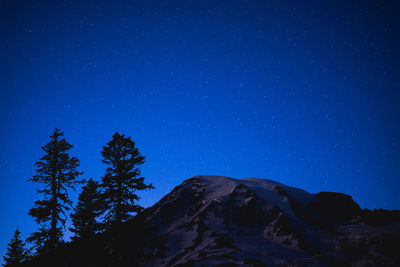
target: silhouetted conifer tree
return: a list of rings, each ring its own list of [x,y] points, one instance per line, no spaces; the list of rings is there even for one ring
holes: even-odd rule
[[[145,157],[141,155],[130,137],[126,137],[117,132],[112,136],[112,140],[107,143],[103,148],[102,154],[104,163],[108,165],[105,175],[102,178],[102,186],[104,190],[103,198],[105,202],[105,220],[106,224],[120,223],[125,221],[130,217],[129,213],[141,211],[144,208],[134,203],[141,198],[136,193],[137,190],[152,189],[152,184],[146,185],[138,167],[145,162]]]
[[[72,239],[82,238],[84,239],[88,239],[94,236],[101,228],[101,224],[96,219],[102,212],[104,208],[103,202],[101,198],[101,194],[99,190],[99,186],[98,182],[91,179],[89,179],[86,184],[82,187],[82,191],[78,198],[78,203],[75,209],[75,213],[71,215],[72,220],[74,228],[69,228],[76,235]]]
[[[68,194],[68,189],[75,189],[74,184],[82,182],[77,180],[77,177],[83,173],[78,171],[79,161],[76,157],[72,157],[67,153],[73,146],[67,142],[63,136],[63,132],[56,128],[50,136],[50,142],[41,148],[46,154],[35,163],[36,168],[36,174],[28,180],[36,183],[43,184],[42,188],[37,191],[43,195],[43,199],[36,201],[34,207],[30,209],[28,214],[34,217],[36,222],[41,225],[39,231],[31,234],[27,241],[34,243],[38,252],[47,252],[52,250],[60,243],[62,236],[62,226],[65,226],[65,222],[67,218],[66,212],[72,204]]]
[[[29,254],[28,255],[28,251],[25,249],[25,245],[24,243],[20,238],[20,230],[16,229],[13,237],[10,242],[8,246],[6,255],[3,258],[4,262],[3,266],[8,267],[14,266],[19,263],[21,263],[27,259]]]

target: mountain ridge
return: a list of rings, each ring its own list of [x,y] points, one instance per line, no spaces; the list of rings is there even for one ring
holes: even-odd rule
[[[352,197],[342,193],[322,192],[311,194],[301,189],[285,185],[272,180],[255,178],[236,179],[223,176],[210,176],[198,175],[185,180],[154,205],[148,208],[126,223],[98,235],[97,239],[88,243],[78,242],[66,246],[65,250],[60,252],[57,261],[65,266],[230,266],[400,266],[400,258],[396,248],[400,241],[400,211],[374,211],[362,210]],[[102,256],[94,265],[87,253],[95,257]],[[51,266],[42,263],[34,266]],[[88,246],[92,251],[88,252]],[[81,260],[86,257],[86,261]]]
[[[211,176],[199,175],[187,179],[170,193],[166,199],[160,201],[154,206],[159,206],[148,221],[152,222],[159,210],[165,208],[171,211],[171,202],[185,200],[183,204],[187,204],[187,213],[169,216],[174,223],[163,222],[169,226],[167,232],[162,232],[168,236],[167,240],[175,242],[167,243],[172,259],[166,253],[164,258],[154,261],[150,261],[146,266],[159,265],[172,266],[181,264],[210,265],[227,263],[242,265],[247,260],[258,262],[267,265],[291,264],[325,266],[330,263],[320,259],[324,255],[339,261],[343,264],[342,260],[351,262],[351,256],[342,257],[338,254],[346,254],[340,242],[332,233],[345,225],[357,225],[362,210],[352,198],[342,193],[326,192],[311,194],[303,190],[271,180],[255,178],[236,179],[222,176]],[[259,247],[267,247],[278,252],[267,256],[258,248],[247,249],[248,243],[259,243]],[[228,241],[233,244],[218,247],[214,245],[220,242],[218,238]],[[176,204],[177,210],[185,210],[185,205]],[[195,246],[184,246],[188,243],[197,245]],[[236,255],[246,254],[245,258]],[[227,255],[233,256],[229,261]],[[184,247],[175,250],[174,247]],[[254,254],[252,259],[249,254]],[[161,217],[167,216],[162,213]],[[159,230],[163,228],[156,226]]]

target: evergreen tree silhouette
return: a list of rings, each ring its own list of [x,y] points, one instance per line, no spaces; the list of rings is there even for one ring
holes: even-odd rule
[[[131,138],[117,132],[112,136],[112,140],[107,143],[103,148],[102,154],[104,163],[108,165],[105,175],[103,176],[101,185],[104,190],[103,197],[105,204],[105,221],[106,225],[123,222],[127,220],[132,212],[139,212],[144,208],[134,203],[141,198],[136,193],[136,191],[155,188],[151,183],[147,185],[143,182],[145,178],[140,176],[141,173],[138,167],[145,162],[145,157],[141,155]]]
[[[38,252],[48,252],[53,250],[61,241],[63,232],[62,227],[67,219],[66,212],[72,204],[68,194],[68,189],[75,189],[74,185],[83,181],[77,181],[77,177],[84,173],[78,171],[79,161],[76,157],[72,157],[67,153],[73,146],[66,141],[63,137],[64,133],[60,130],[56,128],[50,136],[50,140],[42,149],[46,154],[34,164],[37,168],[34,176],[28,180],[43,185],[37,191],[43,195],[43,199],[39,200],[34,203],[34,207],[30,209],[28,214],[34,217],[36,222],[41,225],[39,231],[31,234],[27,240],[34,243]]]
[[[10,242],[8,246],[6,255],[4,256],[3,257],[4,262],[3,266],[8,267],[14,266],[17,264],[21,263],[27,259],[29,254],[28,255],[28,251],[25,249],[25,245],[24,243],[20,238],[20,232],[17,227],[14,233],[14,235]]]
[[[101,198],[101,193],[99,190],[99,186],[98,182],[91,179],[89,179],[86,184],[82,187],[82,191],[79,195],[78,199],[78,203],[75,209],[75,213],[71,215],[72,220],[74,228],[68,228],[76,235],[72,239],[77,239],[79,238],[88,239],[92,237],[102,228],[100,223],[95,219],[102,213],[103,207],[103,202]]]

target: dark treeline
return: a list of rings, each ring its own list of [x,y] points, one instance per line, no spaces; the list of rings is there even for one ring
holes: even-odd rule
[[[136,191],[154,188],[152,184],[146,184],[139,168],[145,161],[145,157],[139,152],[131,138],[117,132],[113,135],[111,140],[104,146],[102,151],[103,163],[107,165],[106,170],[100,181],[80,179],[84,173],[79,170],[80,163],[78,157],[70,156],[69,152],[73,146],[67,142],[62,131],[56,128],[50,136],[50,141],[42,147],[44,154],[35,164],[36,168],[35,173],[28,181],[34,183],[38,186],[37,191],[42,197],[34,203],[28,214],[34,218],[38,225],[38,230],[30,234],[26,241],[32,245],[28,249],[21,239],[19,230],[17,229],[7,249],[3,266],[18,266],[22,263],[34,263],[47,255],[55,255],[66,248],[67,243],[63,239],[68,212],[72,207],[74,212],[70,215],[73,227],[69,228],[74,235],[71,242],[75,242],[74,246],[69,246],[69,249],[77,248],[86,251],[84,257],[89,257],[88,247],[94,248],[99,234],[116,229],[122,229],[124,224],[134,215],[138,213],[144,209],[136,203],[140,198]],[[78,197],[78,201],[74,208],[69,195],[70,190],[75,190],[77,185],[82,185],[82,190]]]

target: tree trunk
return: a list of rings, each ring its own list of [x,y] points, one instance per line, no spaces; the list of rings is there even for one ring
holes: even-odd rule
[[[122,220],[121,211],[122,194],[121,179],[118,174],[117,180],[118,186],[118,191],[117,193],[118,195],[116,211],[116,219],[117,223],[121,223]]]
[[[57,180],[55,172],[54,173],[52,179],[52,183],[51,188],[52,192],[52,196],[51,203],[52,201],[51,208],[51,220],[50,239],[50,249],[54,249],[57,239],[57,235],[56,237],[57,231],[56,232],[57,224]]]

